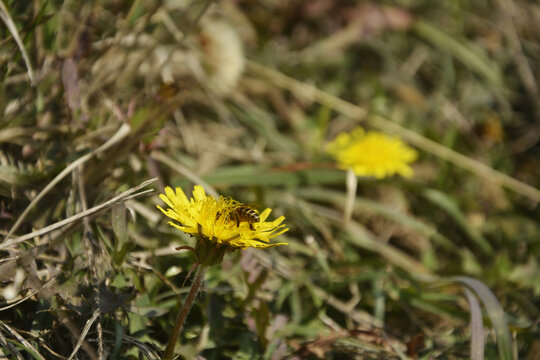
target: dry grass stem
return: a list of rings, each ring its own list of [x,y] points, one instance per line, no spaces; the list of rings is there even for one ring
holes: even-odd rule
[[[130,189],[108,201],[104,203],[94,207],[68,218],[48,226],[44,228],[19,237],[7,240],[0,244],[0,250],[5,249],[15,244],[17,244],[35,237],[44,235],[50,232],[89,216],[109,208],[121,202],[153,192],[153,189],[145,190],[137,193],[137,191],[156,181],[158,179],[150,179],[135,187]]]
[[[123,140],[129,133],[131,129],[127,123],[123,123],[118,130],[108,141],[98,148],[91,152],[79,158],[70,164],[51,181],[47,185],[30,203],[11,228],[3,241],[5,242],[18,228],[28,214],[42,198],[64,178],[80,166],[95,156],[105,151]]]

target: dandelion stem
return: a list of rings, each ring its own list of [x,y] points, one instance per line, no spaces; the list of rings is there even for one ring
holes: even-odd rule
[[[168,341],[166,349],[163,356],[163,360],[171,360],[174,355],[174,349],[185,320],[191,309],[197,294],[201,286],[202,282],[204,278],[206,267],[203,265],[199,265],[193,282],[190,290],[187,296],[183,305],[178,314],[175,325]]]

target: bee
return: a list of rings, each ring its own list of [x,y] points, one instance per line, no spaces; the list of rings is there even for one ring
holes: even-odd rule
[[[229,220],[236,221],[237,227],[240,226],[240,222],[247,222],[251,230],[255,230],[253,224],[260,222],[259,212],[255,210],[255,206],[251,205],[246,205],[242,204],[232,208],[229,212],[228,217]]]

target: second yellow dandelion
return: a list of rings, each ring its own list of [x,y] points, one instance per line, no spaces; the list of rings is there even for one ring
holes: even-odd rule
[[[335,158],[340,168],[353,170],[357,176],[371,176],[380,179],[397,174],[406,177],[411,177],[413,174],[413,169],[408,165],[417,159],[418,155],[416,151],[405,144],[398,138],[389,136],[380,132],[372,131],[365,132],[363,128],[358,128],[351,132],[339,134],[332,142],[328,144],[326,150],[330,154]]]

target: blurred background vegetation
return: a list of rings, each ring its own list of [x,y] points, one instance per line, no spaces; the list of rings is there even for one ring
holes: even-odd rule
[[[163,186],[181,186],[188,194],[196,183],[213,192],[274,209],[271,216],[285,215],[290,231],[277,239],[291,245],[267,250],[248,250],[228,254],[222,265],[211,267],[176,348],[183,359],[395,359],[540,358],[540,231],[539,227],[540,139],[540,5],[533,0],[451,1],[408,0],[388,1],[307,0],[219,1],[90,1],[2,0],[0,35],[0,231],[2,235],[0,269],[0,357],[11,359],[159,359],[191,280],[186,277],[195,260],[189,252],[174,250],[195,241],[169,226],[155,206]],[[343,210],[348,197],[345,172],[338,169],[323,149],[337,134],[360,126],[397,134],[419,151],[413,178],[359,179],[351,221],[344,221]],[[152,177],[157,182],[136,187]]]

